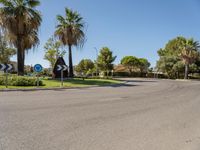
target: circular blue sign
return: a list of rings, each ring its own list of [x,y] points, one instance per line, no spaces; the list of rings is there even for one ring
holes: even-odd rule
[[[42,65],[38,64],[37,63],[34,67],[34,71],[39,73],[39,71],[40,73],[43,69]]]

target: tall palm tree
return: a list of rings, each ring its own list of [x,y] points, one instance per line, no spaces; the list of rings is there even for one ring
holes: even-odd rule
[[[188,79],[189,67],[189,65],[193,63],[199,58],[199,54],[200,46],[198,42],[193,40],[194,39],[186,39],[182,41],[180,48],[181,52],[180,53],[181,58],[183,61],[185,65],[185,74],[184,79]]]
[[[33,48],[38,45],[39,41],[38,36],[38,30],[42,20],[40,12],[35,9],[36,7],[40,5],[40,4],[39,0],[0,0],[0,3],[4,6],[0,8],[0,26],[2,27],[10,42],[16,47],[17,51],[18,75],[24,75],[24,69],[25,51],[27,51],[32,48]]]
[[[78,12],[67,8],[65,8],[65,17],[58,15],[57,18],[58,22],[59,22],[56,28],[55,35],[57,36],[64,46],[68,45],[69,53],[69,77],[73,77],[74,76],[73,71],[72,52],[72,46],[83,46],[83,45],[85,41],[85,35],[83,30],[84,28],[84,24],[83,19]]]

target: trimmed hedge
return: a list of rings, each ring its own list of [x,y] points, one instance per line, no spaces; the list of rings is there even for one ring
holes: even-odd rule
[[[11,86],[36,86],[37,84],[37,78],[33,77],[29,77],[17,76],[10,76],[12,77],[8,77],[8,85]],[[5,85],[6,77],[4,76],[0,76],[0,85]],[[39,83],[40,86],[44,86],[43,82],[40,80]]]

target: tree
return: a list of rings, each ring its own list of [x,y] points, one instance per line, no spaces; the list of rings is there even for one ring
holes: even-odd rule
[[[176,59],[176,61],[173,65],[172,69],[172,73],[174,73],[174,77],[177,78],[181,78],[179,77],[183,75],[181,73],[185,72],[184,71],[184,63],[180,60],[177,61]]]
[[[83,45],[85,41],[85,35],[83,30],[84,28],[84,24],[83,19],[78,12],[67,8],[65,8],[65,17],[64,17],[60,15],[57,16],[58,24],[56,28],[55,35],[57,36],[64,46],[68,45],[69,53],[69,77],[73,77],[74,76],[73,71],[72,52],[72,46],[83,46]]]
[[[0,36],[0,63],[5,63],[6,64],[10,62],[10,57],[11,57],[16,54],[16,50],[13,48],[9,47],[7,41],[4,39],[6,38],[1,35]]]
[[[101,71],[106,72],[107,72],[107,77],[110,70],[111,71],[113,68],[113,63],[115,60],[117,56],[113,56],[113,52],[107,47],[103,47],[100,51],[100,54],[98,55],[97,62],[98,67]]]
[[[147,73],[148,72],[148,68],[149,68],[151,64],[149,63],[147,59],[143,58],[139,58],[139,64],[140,72],[143,73]]]
[[[83,73],[85,75],[89,74],[90,72],[91,74],[91,70],[93,70],[95,66],[94,65],[93,61],[89,59],[83,59],[83,61],[82,59],[76,67],[76,71],[79,73]]]
[[[49,61],[50,65],[50,68],[53,69],[56,61],[57,59],[57,51],[53,49],[48,49],[50,50],[45,51],[44,59],[48,61]]]
[[[126,57],[122,58],[121,63],[123,65],[128,69],[130,74],[132,74],[134,70],[138,68],[140,63],[139,59],[137,57],[133,56],[124,56]]]
[[[186,39],[183,37],[179,36],[173,39],[168,41],[168,42],[165,46],[165,47],[158,50],[158,55],[161,56],[171,56],[178,57],[180,53],[180,49],[179,48],[181,44],[182,46],[182,42]]]
[[[158,50],[158,54],[160,57],[160,58],[157,62],[156,69],[157,67],[158,71],[162,72],[168,75],[169,78],[177,78],[175,77],[179,76],[181,70],[179,69],[181,68],[180,63],[181,60],[179,56],[180,52],[180,50],[179,48],[182,42],[185,38],[183,37],[177,37],[173,39],[168,41],[168,42],[165,46],[165,47]]]
[[[50,65],[50,66],[52,69],[53,70],[56,60],[60,57],[64,57],[64,56],[66,52],[66,51],[60,49],[61,45],[61,42],[60,41],[56,41],[53,37],[51,38],[47,41],[47,42],[44,47],[45,51],[45,54],[44,59],[48,61],[49,61]]]
[[[187,39],[183,40],[179,48],[180,48],[180,56],[183,61],[185,65],[185,72],[184,79],[188,79],[189,68],[189,64],[190,65],[196,61],[199,57],[199,53],[200,47],[199,43],[196,41],[195,41],[191,38],[192,39]]]
[[[157,67],[155,68],[159,69],[157,70],[167,74],[169,78],[175,78],[178,76],[175,74],[179,74],[179,69],[180,71],[179,66],[181,66],[177,63],[180,61],[177,60],[178,58],[174,56],[162,56],[157,62]]]
[[[200,57],[194,64],[198,66],[198,68],[195,73],[200,73]]]
[[[195,73],[199,72],[200,67],[196,64],[194,63],[189,66],[190,73]]]
[[[198,49],[199,51],[199,46],[198,42],[193,40],[194,39],[187,39],[184,37],[176,37],[168,42],[165,46],[165,47],[158,50],[158,54],[160,57],[159,61],[157,61],[157,66],[158,70],[162,72],[167,74],[170,78],[180,77],[181,74],[181,76],[184,74],[185,78],[188,78],[189,68],[190,68],[189,65],[193,65],[197,60],[199,58],[199,54]],[[185,68],[184,70],[183,66],[185,66]],[[185,72],[186,73],[182,73],[184,72],[185,69]]]
[[[41,23],[41,16],[39,12],[35,8],[40,5],[40,4],[39,0],[0,0],[0,3],[4,6],[0,8],[0,24],[2,28],[3,28],[5,33],[8,37],[10,42],[16,47],[17,51],[17,57],[18,75],[24,75],[24,69],[25,51],[26,51],[34,47],[39,43],[38,34],[38,29]]]

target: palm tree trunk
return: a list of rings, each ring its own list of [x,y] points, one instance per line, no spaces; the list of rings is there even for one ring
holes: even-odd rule
[[[21,37],[18,37],[17,46],[17,62],[18,74],[19,76],[23,76],[24,74],[24,50],[22,49],[21,42]]]
[[[73,71],[73,67],[72,56],[72,45],[69,45],[69,77],[74,77]]]
[[[185,74],[184,79],[188,79],[189,66],[189,64],[185,64]]]

